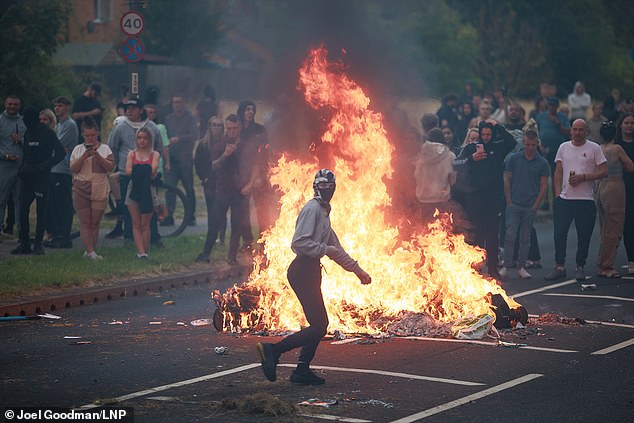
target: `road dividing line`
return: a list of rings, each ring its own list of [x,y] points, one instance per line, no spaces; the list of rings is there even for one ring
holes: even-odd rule
[[[478,386],[485,385],[482,383],[471,382],[452,379],[448,379],[424,376],[419,375],[385,371],[369,369],[343,368],[338,367],[322,366],[311,365],[311,369],[317,369],[348,372],[371,374],[404,378],[409,379],[423,380],[428,381],[444,383],[467,386]],[[295,368],[296,364],[279,364],[278,367],[286,367]]]
[[[551,285],[549,285],[539,288],[533,290],[525,291],[520,293],[514,294],[509,295],[509,297],[514,298],[518,298],[529,295],[565,286],[577,283],[579,282],[574,279],[570,280]]]
[[[394,421],[391,423],[411,423],[448,410],[488,396],[502,391],[543,376],[543,374],[528,374],[524,376],[484,390],[464,397],[423,411]]]
[[[593,355],[605,355],[623,348],[625,348],[629,346],[634,345],[634,338],[631,339],[612,346],[590,353]]]
[[[617,327],[630,328],[634,329],[634,325],[628,324],[615,323],[611,322],[595,321],[590,320],[586,320],[585,319],[586,323],[603,325],[608,326],[613,326]]]
[[[582,298],[590,298],[607,299],[612,300],[623,301],[634,302],[634,298],[621,297],[613,296],[589,295],[583,294],[574,294],[554,293],[546,293],[541,295],[550,296],[575,297]]]
[[[342,417],[333,415],[321,414],[297,414],[300,416],[334,421],[352,423],[371,423],[371,420],[367,420],[354,418]]]
[[[131,399],[167,390],[209,380],[244,371],[260,366],[260,363],[253,363],[247,365],[199,377],[156,387],[132,393],[115,398],[112,400],[116,403],[122,402]],[[75,409],[77,410],[85,410],[99,407],[103,405],[91,404],[87,404]]]
[[[498,347],[502,346],[505,347],[527,349],[550,352],[565,353],[576,353],[579,351],[571,350],[559,349],[544,347],[538,347],[530,346],[523,344],[510,343],[506,343],[506,345],[502,345],[497,343],[475,340],[464,340],[448,338],[434,338],[426,337],[410,336],[403,339],[419,340],[428,341],[443,342],[447,342],[464,343]]]

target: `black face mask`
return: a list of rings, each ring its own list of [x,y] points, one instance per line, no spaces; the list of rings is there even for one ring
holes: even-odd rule
[[[326,188],[318,188],[319,193],[319,197],[325,202],[329,203],[333,196],[335,191],[335,190],[334,186],[332,189]]]

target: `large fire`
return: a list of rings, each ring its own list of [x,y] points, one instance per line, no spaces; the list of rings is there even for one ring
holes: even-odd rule
[[[462,318],[487,313],[492,314],[489,294],[501,294],[512,308],[520,305],[509,298],[496,281],[483,278],[472,267],[484,260],[484,251],[466,244],[463,236],[451,233],[451,216],[442,214],[424,230],[405,241],[399,241],[399,228],[386,223],[386,214],[391,202],[385,182],[392,176],[391,160],[394,149],[388,140],[380,114],[370,109],[370,100],[356,83],[347,77],[340,63],[328,61],[326,50],[322,47],[311,51],[300,71],[299,85],[309,106],[329,114],[330,118],[320,148],[326,148],[330,156],[328,165],[337,176],[337,189],[332,202],[331,222],[343,246],[374,279],[371,285],[362,286],[355,275],[347,272],[326,257],[322,258],[323,270],[322,292],[330,320],[329,329],[352,333],[375,333],[384,331],[387,324],[407,312],[430,316],[439,322],[452,322]],[[297,215],[306,202],[313,197],[312,184],[313,174],[325,164],[316,162],[308,163],[282,156],[271,171],[271,181],[281,192],[280,215],[272,228],[264,234],[260,242],[264,249],[264,255],[256,258],[254,267],[246,282],[223,293],[214,292],[214,298],[223,312],[225,330],[296,330],[307,324],[302,309],[286,279],[287,268],[295,256],[290,247]]]

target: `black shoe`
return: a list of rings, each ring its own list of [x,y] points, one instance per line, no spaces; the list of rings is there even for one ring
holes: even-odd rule
[[[174,226],[174,220],[172,216],[166,216],[159,224],[159,226],[165,227],[168,226]]]
[[[16,255],[25,255],[33,253],[29,245],[24,244],[20,243],[16,248],[11,251],[11,254]]]
[[[36,243],[34,246],[32,253],[35,255],[44,255],[45,253],[41,243]]]
[[[124,232],[123,233],[123,229],[119,226],[115,226],[115,228],[105,235],[105,238],[110,239],[116,239],[122,237]]]
[[[200,253],[202,254],[199,254],[195,260],[195,261],[200,263],[204,262],[208,263],[210,262],[209,255],[204,253]]]
[[[9,235],[13,235],[13,227],[11,226],[6,226],[6,224],[3,228],[2,232]]]
[[[186,225],[189,226],[196,226],[196,222],[195,218],[190,218],[189,220],[188,218]]]
[[[164,247],[164,245],[162,241],[161,240],[157,240],[155,241],[151,241],[151,246],[153,246],[155,248],[159,248],[159,249]]]
[[[276,367],[278,363],[279,359],[279,355],[275,353],[274,349],[273,344],[267,343],[257,343],[256,347],[261,359],[262,369],[265,376],[269,381],[274,382],[276,379]]]
[[[303,385],[321,385],[325,384],[325,379],[320,377],[315,374],[310,370],[299,372],[298,370],[294,370],[289,378],[292,383]]]

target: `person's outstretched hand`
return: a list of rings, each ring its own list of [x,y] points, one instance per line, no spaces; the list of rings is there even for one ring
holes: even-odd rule
[[[366,285],[371,283],[373,281],[372,280],[369,274],[362,269],[357,273],[356,274],[357,276],[361,282],[361,284]]]

